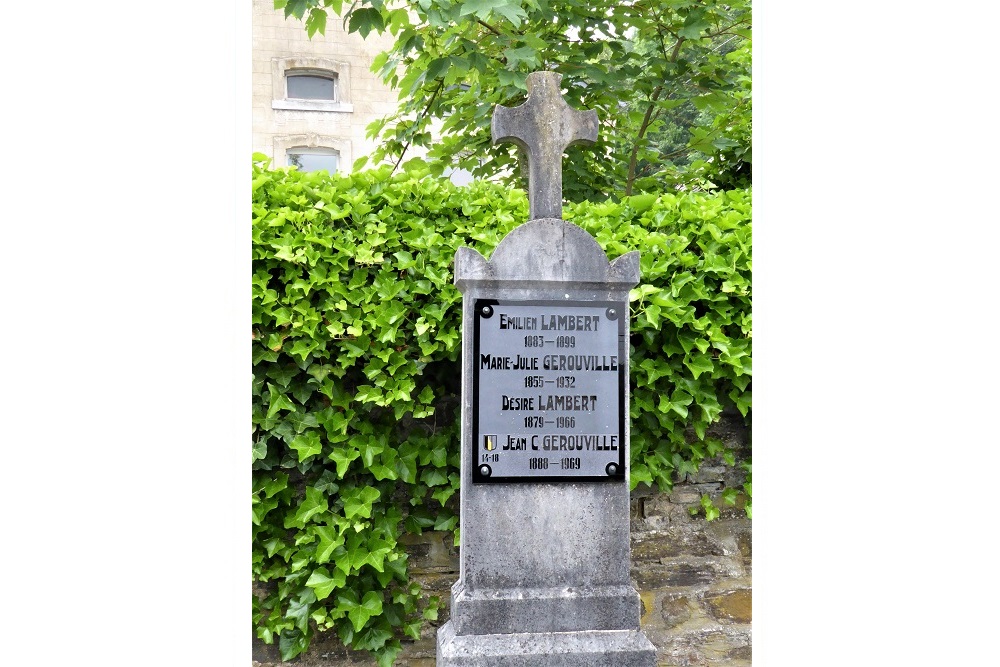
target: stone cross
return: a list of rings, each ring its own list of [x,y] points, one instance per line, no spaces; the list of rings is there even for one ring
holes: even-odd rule
[[[559,95],[559,74],[543,72],[528,75],[528,102],[514,109],[496,108],[493,118],[493,141],[511,140],[526,150],[529,161],[531,218],[508,233],[486,260],[475,248],[459,247],[454,260],[455,285],[463,295],[460,524],[460,579],[453,585],[448,620],[437,632],[437,667],[656,667],[656,650],[641,627],[642,604],[630,576],[629,411],[629,291],[640,281],[639,253],[633,250],[611,261],[595,239],[582,228],[561,218],[561,155],[567,144],[596,141],[597,114],[571,110]]]
[[[528,158],[529,175],[528,180],[530,219],[562,218],[562,176],[561,165],[563,152],[569,146],[579,144],[592,145],[598,137],[598,122],[596,110],[580,111],[572,109],[561,96],[560,85],[562,75],[547,70],[529,74],[527,78],[528,97],[524,104],[514,108],[497,105],[492,118],[492,143],[512,142],[524,150]]]

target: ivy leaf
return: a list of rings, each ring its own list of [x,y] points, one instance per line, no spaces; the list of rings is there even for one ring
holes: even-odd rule
[[[392,639],[393,633],[385,627],[385,617],[382,616],[383,623],[375,624],[369,624],[364,631],[357,634],[353,646],[357,649],[379,652],[386,649],[388,640]],[[377,663],[381,666],[384,663],[380,661]]]
[[[370,487],[366,487],[361,489],[356,489],[349,495],[345,494],[343,498],[345,518],[350,519],[359,516],[366,518],[371,518],[372,503],[381,496],[380,490]]]
[[[313,590],[317,600],[322,600],[327,598],[335,589],[343,587],[346,582],[346,575],[342,572],[336,569],[331,576],[326,568],[317,568],[310,576],[305,585],[309,587]]]
[[[711,522],[720,516],[720,511],[714,504],[711,499],[707,494],[702,494],[700,501],[700,505],[705,512],[707,521]]]
[[[392,550],[392,545],[388,542],[380,538],[376,538],[368,543],[368,551],[367,562],[379,572],[383,572],[384,569],[383,564],[386,557]]]
[[[264,516],[269,512],[277,507],[279,503],[277,499],[269,499],[261,501],[256,495],[253,499],[252,512],[252,521],[254,525],[260,525]]]
[[[253,443],[252,454],[252,463],[265,458],[267,454],[267,445],[265,441],[261,440]]]
[[[662,397],[658,407],[662,412],[672,411],[685,419],[688,415],[688,410],[687,406],[691,404],[693,400],[692,395],[679,389],[674,391],[670,398]]]
[[[297,436],[289,443],[289,447],[296,451],[298,460],[301,462],[306,460],[312,456],[319,455],[322,451],[322,445],[319,434],[313,431]]]
[[[351,462],[360,457],[360,452],[352,446],[335,447],[328,457],[336,463],[338,479],[343,479]]]
[[[308,647],[309,641],[309,637],[297,629],[285,629],[280,632],[278,641],[280,654],[283,661],[289,661],[301,653]]]
[[[274,387],[271,383],[267,383],[269,408],[267,414],[268,419],[272,418],[281,410],[287,410],[293,412],[297,410],[294,404],[283,394]]]
[[[305,633],[309,631],[309,614],[311,609],[312,603],[316,601],[316,597],[312,590],[307,588],[301,590],[298,596],[292,600],[285,615],[288,618],[293,620],[296,628]]]
[[[365,595],[361,603],[355,606],[348,612],[348,616],[351,621],[356,633],[360,631],[371,617],[382,613],[383,606],[381,597],[375,591],[368,591]]]
[[[365,536],[356,533],[349,536],[343,555],[340,555],[338,548],[337,562],[336,566],[341,569],[347,574],[357,571],[366,564],[368,555]]]
[[[323,471],[323,473],[314,485],[314,487],[329,496],[337,493],[339,489],[339,485],[335,481],[336,477],[333,471],[328,469]]]
[[[686,367],[691,371],[696,380],[703,373],[712,373],[714,366],[710,357],[704,354],[690,355],[683,361]]]
[[[299,506],[294,516],[287,517],[285,521],[285,528],[297,527],[301,528],[314,516],[328,510],[328,498],[320,491],[311,487],[307,487],[306,491],[305,498]]]
[[[289,477],[287,474],[279,471],[274,474],[274,477],[265,482],[264,486],[265,496],[269,498],[286,488]]]
[[[363,462],[366,468],[370,468],[374,461],[375,456],[383,452],[384,446],[374,441],[369,440],[361,443],[358,448]]]
[[[421,481],[429,487],[437,486],[448,483],[448,478],[444,472],[435,468],[429,468],[424,471],[421,476]]]
[[[648,484],[652,483],[653,479],[647,465],[640,463],[633,463],[629,472],[630,474],[630,484],[633,490],[638,483],[642,482]]]
[[[327,525],[323,526],[318,526],[315,531],[319,539],[319,541],[316,547],[315,558],[316,562],[321,564],[329,561],[338,547],[342,546],[344,542],[344,538],[341,532],[333,525]]]
[[[737,408],[744,417],[748,414],[752,403],[752,390],[747,390],[742,392],[736,392],[735,395],[731,394],[729,395],[733,398]]]
[[[415,452],[405,456],[400,456],[396,459],[395,466],[399,479],[408,484],[412,484],[416,483],[416,474],[417,468]]]
[[[397,655],[402,651],[402,645],[398,642],[389,642],[375,653],[378,667],[391,667],[394,665]]]
[[[453,530],[458,524],[458,516],[454,515],[447,516],[446,514],[441,514],[436,520],[434,524],[434,530],[439,531],[446,531]]]

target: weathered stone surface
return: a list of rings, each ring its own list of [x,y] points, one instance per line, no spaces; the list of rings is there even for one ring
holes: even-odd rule
[[[681,532],[675,530],[660,534],[656,534],[634,544],[632,550],[633,563],[652,561],[657,562],[665,558],[672,558],[684,555],[702,557],[727,555],[723,547],[709,539],[707,535],[700,533]]]
[[[492,143],[513,142],[527,154],[529,173],[528,180],[530,219],[562,218],[562,182],[561,165],[563,153],[567,147],[577,144],[592,144],[597,140],[598,119],[595,111],[577,111],[570,108],[562,98],[559,85],[562,76],[554,72],[544,71],[529,74],[526,81],[528,92],[527,100],[520,106],[513,108],[497,106],[492,118]]]
[[[471,592],[459,584],[453,589],[452,608],[461,610],[452,620],[456,634],[499,634],[508,633],[624,630],[637,628],[640,611],[640,602],[637,591],[630,585],[579,588],[566,587],[539,589],[515,586],[507,586],[498,590],[479,589]]]
[[[655,650],[649,651],[649,640],[638,630],[618,630],[599,632],[564,632],[479,635],[465,636],[455,635],[452,626],[446,625],[440,632],[438,663],[465,667],[654,667],[656,660]]]
[[[432,657],[428,658],[418,658],[412,659],[407,663],[409,667],[435,667],[436,659]]]
[[[660,650],[658,665],[668,665],[672,667],[744,667],[746,663],[742,657],[733,657],[733,652],[750,646],[750,630],[709,630],[676,634],[671,637],[669,644]]]
[[[514,229],[497,245],[489,261],[473,248],[459,247],[455,257],[455,284],[462,292],[465,285],[478,284],[483,287],[492,287],[495,294],[502,280],[506,288],[501,295],[513,299],[546,298],[585,300],[611,299],[611,294],[635,285],[639,279],[639,254],[636,250],[609,262],[604,252],[590,234],[574,224],[553,217],[525,223]],[[552,283],[562,283],[570,292],[559,291],[559,286]],[[576,296],[565,297],[568,292]]]
[[[611,632],[635,632],[640,628],[640,600],[630,580],[629,497],[627,482],[591,483],[472,484],[470,468],[472,401],[469,395],[463,401],[461,575],[452,592],[450,619],[438,632],[438,657],[447,665],[467,664],[458,647],[481,638],[508,632],[511,637],[557,633],[612,638]],[[588,233],[563,220],[545,219],[529,222],[512,231],[498,246],[489,262],[471,249],[462,248],[456,256],[456,284],[463,293],[465,322],[472,322],[475,298],[530,300],[626,300],[628,291],[638,280],[638,253],[630,253],[611,262]],[[463,327],[464,386],[471,386],[472,327]],[[514,664],[515,656],[496,655],[490,665]],[[656,651],[647,639],[644,650],[652,657]],[[506,647],[509,643],[489,641],[493,647]],[[576,664],[568,653],[561,660]],[[619,658],[631,659],[630,649]]]
[[[450,531],[427,531],[420,535],[405,534],[400,541],[404,545],[410,557],[409,564],[410,571],[415,573],[434,572],[448,572],[453,571],[457,556],[457,549],[453,545],[453,537]]]
[[[705,601],[717,620],[723,623],[743,623],[748,624],[752,622],[752,595],[750,590],[745,589],[728,592],[720,595],[706,596]]]
[[[664,621],[668,627],[678,626],[686,622],[692,618],[693,613],[691,607],[691,600],[686,596],[681,595],[677,596],[669,596],[664,598],[661,604],[661,614]]]
[[[727,655],[728,660],[733,661],[748,661],[752,660],[752,647],[748,646],[742,646],[733,649],[728,652]]]
[[[566,144],[590,135],[580,134],[592,118],[596,140],[596,115],[570,111],[558,94],[558,74],[539,73],[529,76],[529,101],[514,110],[498,108],[494,118],[494,138],[516,142],[529,153],[532,220],[511,231],[496,248],[489,261],[470,248],[460,248],[455,257],[455,284],[463,295],[461,518],[460,576],[452,590],[449,619],[438,631],[437,658],[442,667],[548,665],[629,665],[653,667],[656,650],[640,630],[641,602],[630,578],[630,497],[627,478],[596,481],[550,481],[530,479],[523,483],[474,483],[472,458],[478,450],[474,437],[474,385],[476,300],[487,299],[500,303],[617,301],[627,310],[628,292],[639,281],[639,254],[633,251],[611,262],[591,235],[561,218],[561,156]],[[623,420],[623,460],[628,462],[628,419]],[[618,367],[628,369],[628,345],[619,351]],[[628,405],[628,379],[618,386],[624,406]],[[621,340],[627,341],[627,320]]]
[[[679,563],[677,564],[649,566],[637,572],[636,577],[638,586],[642,589],[705,587],[713,582],[718,576],[716,568],[710,564],[695,565],[688,563]]]
[[[651,591],[640,591],[639,594],[641,606],[640,625],[645,626],[650,620],[655,608],[655,592]]]
[[[745,566],[749,567],[752,562],[752,539],[751,534],[748,532],[739,534],[738,542],[739,548],[742,555]]]
[[[749,641],[749,631],[732,633],[717,631],[713,632],[704,633],[702,637],[701,650],[704,656],[716,664],[727,659],[734,647],[742,647],[748,645]]]

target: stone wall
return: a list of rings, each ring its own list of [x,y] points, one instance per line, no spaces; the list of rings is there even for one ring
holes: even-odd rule
[[[738,500],[736,506],[723,508],[720,518],[708,523],[703,516],[693,518],[687,509],[697,504],[703,492],[716,496],[726,483],[737,487],[739,480],[724,467],[705,462],[697,475],[691,475],[667,494],[637,489],[631,497],[631,573],[643,604],[641,628],[657,649],[657,665],[664,667],[751,667],[751,571],[752,555],[751,524]],[[414,578],[431,594],[441,596],[442,608],[437,622],[425,625],[420,641],[406,643],[396,663],[399,667],[432,667],[435,663],[435,632],[447,619],[451,585],[458,579],[458,554],[451,533],[429,532],[407,541]],[[293,663],[305,667],[375,666],[375,662],[366,655],[346,651],[336,636],[315,640],[309,650]],[[709,432],[733,447],[742,448],[749,437],[738,416],[726,415]],[[275,667],[279,664],[277,650],[254,639],[254,667]]]

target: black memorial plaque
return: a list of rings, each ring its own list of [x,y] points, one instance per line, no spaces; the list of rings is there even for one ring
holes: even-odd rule
[[[625,477],[625,386],[627,370],[620,361],[625,360],[627,303],[607,301],[520,301],[476,299],[474,321],[473,422],[473,481],[477,483],[533,481],[623,481]]]

